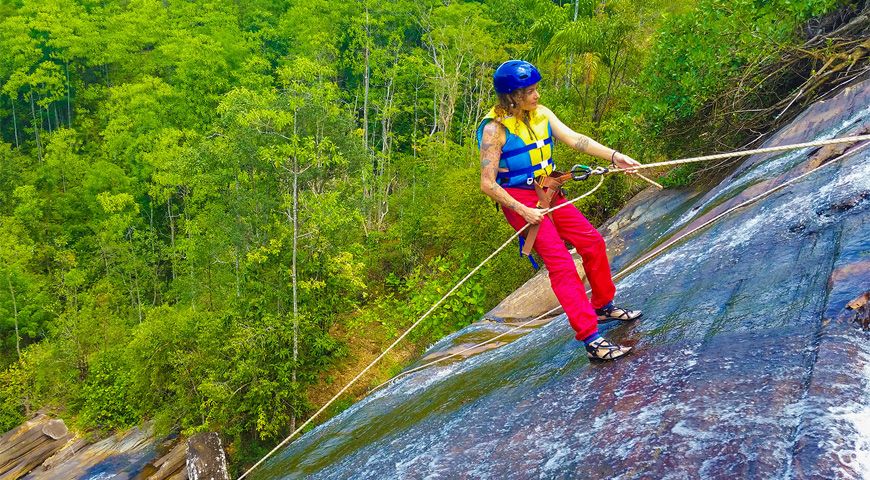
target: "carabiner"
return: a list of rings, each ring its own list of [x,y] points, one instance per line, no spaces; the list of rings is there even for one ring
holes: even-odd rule
[[[593,168],[582,164],[578,164],[571,168],[572,179],[576,181],[580,181],[588,179],[592,175],[602,175],[607,174],[609,170],[605,167],[600,167],[600,166]]]
[[[576,164],[578,165],[574,165],[570,171],[573,180],[578,181],[586,180],[593,172],[592,168],[588,166],[580,164]]]

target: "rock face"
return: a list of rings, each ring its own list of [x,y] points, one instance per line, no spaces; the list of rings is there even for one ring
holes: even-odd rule
[[[228,480],[227,466],[217,433],[205,433],[192,437],[189,443],[174,436],[157,440],[148,425],[117,434],[94,443],[71,434],[62,420],[41,414],[0,437],[0,480],[11,480],[20,478],[38,480],[99,479],[103,478],[146,480],[186,480],[190,478],[205,480]]]
[[[590,365],[563,314],[505,345],[450,364],[435,366],[414,373],[373,394],[297,440],[252,473],[252,478],[621,478],[870,478],[870,332],[866,332],[870,275],[870,144],[750,156],[733,174],[709,191],[646,192],[604,227],[615,272],[655,251],[655,256],[617,282],[619,301],[646,313],[640,322],[602,326],[605,336],[636,347],[631,356],[613,363]],[[766,142],[777,145],[859,134],[870,127],[870,81],[851,87],[829,101],[816,104]],[[541,274],[489,315],[509,319],[536,317],[555,305],[540,295],[550,288]],[[428,355],[434,357],[469,341],[505,330],[505,324],[481,321],[433,346]],[[822,165],[819,169],[774,194],[729,213],[711,225],[692,233],[693,228],[759,194]]]
[[[48,459],[67,444],[71,437],[62,421],[52,419],[45,415],[40,415],[0,437],[0,479],[15,479],[25,474]]]
[[[210,432],[195,435],[188,440],[187,470],[190,480],[229,480],[229,476],[227,466],[221,441],[217,433]]]

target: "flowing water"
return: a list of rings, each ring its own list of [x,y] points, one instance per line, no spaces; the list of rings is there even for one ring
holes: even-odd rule
[[[609,245],[620,245],[612,260],[615,271],[735,204],[797,176],[822,163],[823,167],[784,189],[729,214],[711,226],[679,240],[617,283],[619,301],[646,312],[639,322],[603,326],[604,336],[636,347],[631,356],[612,363],[590,364],[563,315],[501,347],[462,360],[416,372],[379,390],[290,444],[253,473],[251,478],[396,478],[400,479],[509,478],[645,478],[668,479],[721,478],[870,478],[870,334],[862,329],[847,304],[870,290],[870,146],[852,146],[848,149],[817,149],[748,158],[733,174],[709,192],[662,192],[634,204],[602,229],[611,233]],[[768,146],[858,134],[870,128],[870,81],[810,109],[767,141]],[[438,343],[432,352],[447,350],[465,336],[506,328],[483,321]]]

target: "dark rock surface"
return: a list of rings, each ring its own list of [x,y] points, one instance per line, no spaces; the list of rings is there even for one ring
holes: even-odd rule
[[[207,432],[194,435],[188,441],[187,469],[190,480],[229,480],[229,476],[223,448],[219,435],[214,432]]]
[[[641,322],[603,327],[604,335],[637,348],[631,356],[611,364],[589,364],[563,315],[501,347],[452,363],[416,372],[375,393],[291,444],[253,473],[251,478],[620,478],[688,479],[693,478],[870,478],[870,334],[865,329],[870,273],[870,146],[864,144],[749,157],[734,173],[708,192],[646,192],[605,227],[615,272],[653,251],[657,255],[618,281],[619,299],[646,312]],[[766,143],[777,145],[858,134],[870,126],[870,81],[813,106]],[[545,302],[531,306],[521,298],[536,298],[547,285],[538,277],[491,316],[506,318],[531,318],[554,306]],[[500,323],[480,322],[433,346],[430,356],[508,328]],[[730,212],[711,226],[692,233],[693,228],[758,194],[822,165],[814,173],[748,206]]]
[[[0,437],[0,480],[24,479],[43,480],[61,480],[78,479],[183,480],[194,478],[205,480],[228,480],[227,467],[220,441],[216,433],[204,433],[192,437],[189,442],[175,435],[157,439],[149,425],[119,433],[95,442],[73,435],[61,420],[41,414]]]

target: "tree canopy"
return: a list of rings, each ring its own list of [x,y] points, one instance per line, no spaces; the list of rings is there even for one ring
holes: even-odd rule
[[[79,428],[105,431],[152,419],[165,431],[219,430],[231,441],[235,464],[241,465],[275,443],[313,408],[310,392],[333,382],[335,367],[354,358],[356,336],[385,344],[513,232],[478,189],[479,161],[472,131],[495,100],[490,81],[494,67],[511,57],[532,60],[544,71],[543,101],[572,127],[647,162],[698,145],[673,141],[673,127],[695,117],[742,68],[797,42],[801,23],[842,4],[833,0],[767,1],[682,0],[675,2],[500,0],[353,2],[298,1],[17,0],[0,5],[0,298],[0,431],[6,431],[37,408],[54,408],[75,419]],[[477,319],[534,273],[523,259],[506,253],[464,287],[420,329],[413,348],[421,347]],[[637,189],[625,179],[612,178],[585,211],[595,223],[606,219]],[[580,154],[560,145],[556,160],[565,165],[579,162]]]

